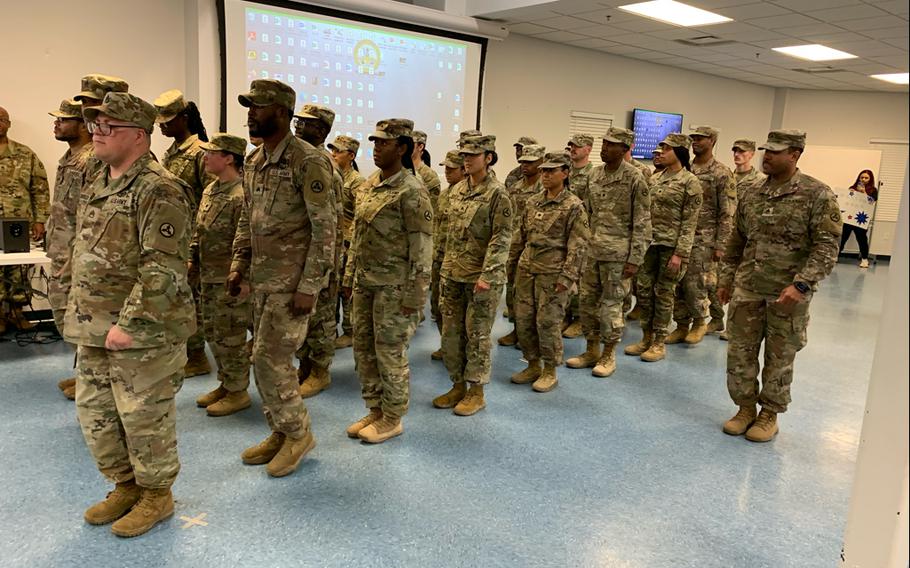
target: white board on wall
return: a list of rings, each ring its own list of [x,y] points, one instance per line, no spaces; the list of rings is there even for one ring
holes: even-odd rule
[[[816,146],[809,145],[805,150],[799,160],[798,166],[801,171],[824,182],[837,192],[840,189],[846,189],[854,183],[859,173],[865,169],[870,169],[878,180],[882,156],[882,152],[876,149],[848,147]]]

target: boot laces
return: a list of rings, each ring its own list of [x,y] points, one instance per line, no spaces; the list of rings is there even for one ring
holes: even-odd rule
[[[760,428],[765,428],[770,426],[773,421],[773,414],[763,411],[758,414],[754,425]]]

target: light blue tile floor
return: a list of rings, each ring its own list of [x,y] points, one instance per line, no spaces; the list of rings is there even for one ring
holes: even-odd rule
[[[232,417],[210,418],[194,406],[195,397],[215,386],[213,377],[188,379],[178,397],[179,450],[183,467],[175,487],[176,516],[144,536],[126,541],[82,521],[82,511],[110,488],[95,469],[76,423],[73,405],[62,397],[54,383],[68,373],[73,357],[63,344],[22,346],[0,342],[0,480],[0,565],[20,567],[109,566],[409,566],[522,567],[545,566],[664,567],[832,567],[839,558],[887,268],[881,264],[864,272],[843,261],[813,302],[808,347],[797,357],[792,410],[781,417],[781,433],[773,443],[758,445],[722,434],[720,426],[735,410],[725,390],[725,344],[712,335],[696,347],[670,346],[666,361],[650,365],[620,354],[618,372],[610,379],[593,378],[587,371],[559,368],[560,386],[549,395],[508,383],[509,374],[523,367],[517,349],[496,347],[487,409],[469,419],[431,408],[430,400],[450,386],[442,364],[428,358],[439,338],[429,319],[419,329],[411,345],[412,377],[411,407],[403,436],[375,447],[346,438],[344,428],[364,413],[350,349],[337,354],[332,387],[308,403],[319,444],[292,477],[270,480],[262,467],[243,466],[238,453],[268,435],[256,394],[254,408]],[[580,339],[566,342],[567,357],[584,349]],[[635,323],[627,329],[625,343],[638,340],[641,331]],[[188,525],[178,518],[203,516],[207,526]],[[498,318],[493,336],[507,332],[507,321]]]

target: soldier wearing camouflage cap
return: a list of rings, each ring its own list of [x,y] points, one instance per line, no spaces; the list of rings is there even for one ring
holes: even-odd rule
[[[245,450],[240,456],[246,464],[266,464],[269,476],[280,477],[293,473],[305,455],[315,447],[309,415],[300,395],[296,370],[293,364],[294,355],[306,337],[309,319],[320,291],[328,285],[329,274],[333,271],[337,222],[335,196],[332,190],[332,165],[325,153],[295,137],[290,129],[296,95],[291,87],[277,80],[253,80],[249,92],[237,96],[240,104],[248,108],[247,121],[250,137],[261,137],[264,142],[247,156],[243,180],[244,204],[233,244],[233,259],[226,284],[229,294],[237,296],[244,280],[249,281],[252,292],[254,339],[252,358],[256,381],[271,434],[259,444]]]
[[[513,145],[516,155],[516,161],[522,156],[522,150],[524,146],[539,144],[536,138],[528,136],[521,136]],[[522,176],[520,160],[519,161],[519,165],[514,168],[508,173],[505,181],[505,185],[507,189],[512,185],[521,179]]]
[[[357,139],[346,136],[339,136],[327,146],[331,152],[336,167],[342,176],[343,186],[342,194],[344,246],[343,251],[342,270],[338,280],[343,281],[349,248],[353,238],[354,210],[358,191],[363,186],[365,179],[360,173],[356,161],[356,157],[361,143]],[[351,299],[339,293],[342,313],[342,335],[337,338],[334,345],[335,349],[344,349],[353,345],[352,304]]]
[[[429,193],[434,212],[438,212],[437,207],[437,203],[441,187],[441,182],[438,175],[430,166],[431,157],[429,153],[426,149],[427,135],[424,131],[414,130],[414,151],[412,155],[412,161],[414,165],[416,174],[423,183]]]
[[[114,92],[127,93],[129,87],[127,82],[120,78],[101,74],[89,74],[81,78],[81,91],[73,97],[75,101],[80,102],[84,108],[100,105],[107,93]]]
[[[589,158],[594,142],[593,136],[586,134],[574,134],[567,143],[566,149],[569,154],[572,164],[569,181],[570,190],[584,202],[587,194],[590,177],[594,167]],[[575,338],[583,334],[580,314],[579,298],[576,290],[571,293],[564,326],[563,337],[568,338]]]
[[[762,169],[768,177],[743,193],[735,215],[732,233],[723,259],[718,295],[722,302],[730,301],[729,344],[727,355],[727,388],[739,410],[722,428],[729,435],[745,434],[748,441],[768,442],[778,433],[777,415],[788,410],[795,355],[806,345],[810,303],[819,284],[833,269],[837,259],[842,220],[836,196],[828,185],[798,170],[798,161],[805,148],[806,133],[795,130],[773,130],[760,148],[764,150]],[[759,389],[759,353],[763,346],[765,354],[761,385]],[[762,405],[758,414],[756,404]]]
[[[106,499],[87,509],[84,520],[93,525],[113,522],[112,531],[120,537],[139,536],[173,513],[171,487],[179,470],[176,443],[176,417],[175,396],[181,385],[186,357],[186,340],[195,330],[193,302],[187,276],[188,249],[191,236],[192,195],[186,185],[156,162],[148,149],[156,112],[153,105],[128,93],[112,92],[105,95],[102,105],[82,111],[93,135],[95,155],[107,165],[93,181],[81,215],[73,253],[72,288],[68,297],[64,331],[67,341],[78,345],[76,407],[84,437],[100,471],[117,486]]]

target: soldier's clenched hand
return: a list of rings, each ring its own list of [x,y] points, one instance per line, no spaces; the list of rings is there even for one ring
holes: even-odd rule
[[[623,269],[622,278],[624,279],[631,278],[635,276],[637,272],[639,267],[633,264],[625,263]]]
[[[798,303],[802,301],[804,297],[802,293],[797,290],[795,286],[791,284],[782,291],[775,303],[786,309],[790,309]]]
[[[235,297],[239,295],[241,291],[242,276],[240,272],[234,271],[228,275],[225,285],[225,289],[228,295]]]
[[[297,317],[311,313],[314,307],[316,298],[315,295],[305,294],[296,291],[293,295],[289,304],[289,311],[292,316]]]
[[[478,279],[475,285],[474,290],[474,294],[487,291],[491,288],[490,284],[481,279]]]
[[[112,326],[107,335],[105,341],[105,348],[111,351],[116,351],[128,349],[132,346],[133,340],[131,336],[121,329],[118,325]]]
[[[679,272],[682,262],[682,258],[676,254],[672,255],[667,264],[667,269],[674,274]]]

